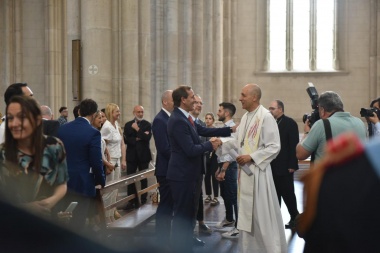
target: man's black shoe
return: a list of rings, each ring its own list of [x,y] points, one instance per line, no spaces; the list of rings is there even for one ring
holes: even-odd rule
[[[288,229],[294,229],[295,227],[295,220],[290,220],[286,225],[285,223],[285,228]]]
[[[205,244],[205,242],[196,237],[193,237],[193,245],[196,246],[204,246]]]

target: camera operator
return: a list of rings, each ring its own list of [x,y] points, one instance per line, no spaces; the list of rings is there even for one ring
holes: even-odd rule
[[[368,123],[369,123],[368,128],[368,132],[370,137],[375,136],[380,136],[380,120],[378,114],[375,112],[373,112],[373,116],[371,117],[365,117]],[[380,109],[380,97],[371,102],[370,107]]]
[[[365,140],[366,138],[366,129],[363,121],[358,118],[353,116],[348,112],[344,112],[343,107],[343,103],[339,95],[332,91],[323,92],[318,99],[318,110],[321,119],[315,122],[310,130],[309,120],[306,121],[304,127],[304,134],[301,141],[296,148],[296,155],[299,160],[304,160],[310,156],[314,151],[315,155],[315,160],[317,160],[323,156],[326,142],[326,134],[323,119],[327,119],[330,123],[332,136],[333,138],[341,133],[348,131],[351,131],[356,133],[360,139]]]

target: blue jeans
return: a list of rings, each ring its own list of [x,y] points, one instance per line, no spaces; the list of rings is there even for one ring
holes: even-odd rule
[[[238,176],[237,163],[235,162],[231,162],[233,163],[230,163],[225,173],[225,179],[224,181],[220,181],[220,185],[221,197],[223,198],[226,212],[226,220],[228,221],[232,221],[234,220],[233,215],[234,212],[235,214],[235,219],[236,221],[235,226],[236,226],[238,219],[237,191],[238,187],[237,182]],[[219,163],[219,167],[221,167],[223,163]]]

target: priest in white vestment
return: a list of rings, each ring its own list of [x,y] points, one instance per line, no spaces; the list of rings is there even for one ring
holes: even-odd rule
[[[255,84],[248,84],[242,88],[240,99],[243,109],[247,110],[242,119],[234,137],[228,138],[222,138],[223,144],[217,151],[217,156],[230,153],[233,148],[239,155],[236,160],[240,166],[244,165],[253,173],[250,177],[244,170],[239,170],[239,185],[238,198],[239,214],[238,229],[240,230],[239,241],[239,252],[270,253],[280,253],[287,252],[287,243],[286,243],[284,226],[271,171],[270,162],[276,157],[280,150],[280,138],[277,124],[271,113],[260,104],[261,90],[259,86]]]

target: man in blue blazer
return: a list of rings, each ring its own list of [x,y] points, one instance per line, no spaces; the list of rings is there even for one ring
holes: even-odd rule
[[[167,125],[170,115],[174,108],[172,96],[173,90],[168,90],[163,93],[161,98],[162,102],[162,108],[153,121],[152,126],[152,130],[157,151],[155,168],[156,167],[155,173],[159,186],[160,200],[156,214],[156,226],[157,242],[164,247],[170,244],[171,223],[173,212],[173,202],[169,184],[166,178],[171,151],[167,130]]]
[[[207,151],[215,150],[221,143],[220,139],[212,138],[208,142],[201,143],[199,136],[211,137],[214,136],[229,136],[233,130],[232,128],[206,128],[194,123],[189,113],[193,109],[195,100],[192,88],[188,86],[181,86],[174,90],[172,95],[175,108],[168,121],[168,132],[171,149],[171,156],[169,162],[167,175],[166,177],[169,182],[174,205],[174,214],[172,226],[172,244],[174,252],[192,252],[193,238],[193,222],[195,218],[201,189],[202,170],[204,170],[203,154]]]
[[[95,197],[96,192],[95,187],[97,185],[105,186],[105,176],[103,171],[101,149],[101,138],[100,131],[94,128],[90,123],[98,108],[97,103],[91,99],[85,99],[80,103],[79,112],[80,116],[74,120],[61,126],[58,131],[58,138],[61,139],[65,146],[67,158],[67,164],[69,176],[68,187],[69,193],[66,199],[66,203],[73,201],[79,202],[73,213],[73,217],[69,223],[77,231],[84,229],[88,210],[91,198]]]

